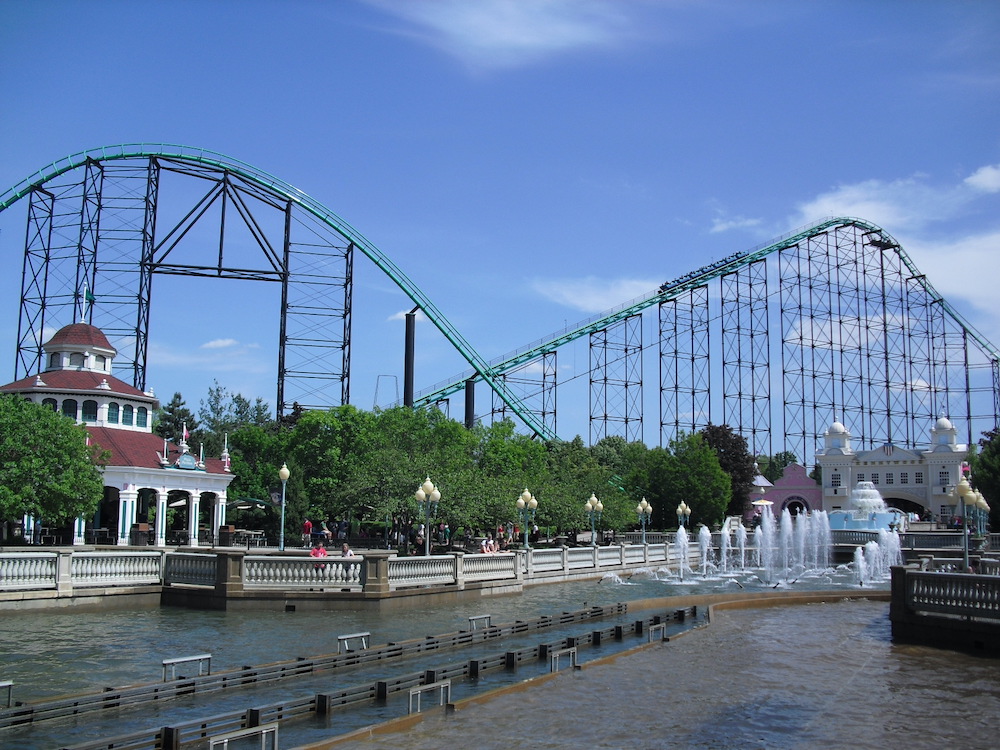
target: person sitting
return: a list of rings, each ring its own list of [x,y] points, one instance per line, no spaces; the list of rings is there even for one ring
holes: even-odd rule
[[[342,546],[341,553],[341,557],[351,557],[356,555],[349,546],[349,544],[345,542]]]
[[[310,557],[317,558],[324,558],[329,556],[323,541],[317,541],[310,551]],[[325,563],[314,564],[314,569],[319,570],[325,569]]]

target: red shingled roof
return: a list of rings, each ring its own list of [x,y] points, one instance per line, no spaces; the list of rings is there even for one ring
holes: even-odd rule
[[[68,345],[76,347],[83,346],[106,349],[116,353],[116,350],[112,347],[104,333],[99,329],[89,324],[80,322],[66,326],[56,332],[46,344],[46,348]]]
[[[25,392],[55,390],[66,390],[86,392],[92,392],[98,395],[118,395],[156,404],[157,399],[149,396],[138,389],[111,375],[89,371],[63,370],[53,370],[39,374],[45,386],[36,386],[36,374],[0,387],[0,391],[11,392]],[[98,388],[103,380],[107,380],[110,390]]]
[[[163,451],[164,439],[152,433],[138,432],[128,430],[87,426],[93,442],[111,453],[108,466],[127,466],[154,469],[163,468],[159,461],[158,453]],[[208,474],[227,474],[221,459],[205,458],[205,469]],[[177,445],[167,442],[170,465],[174,463],[181,454]]]

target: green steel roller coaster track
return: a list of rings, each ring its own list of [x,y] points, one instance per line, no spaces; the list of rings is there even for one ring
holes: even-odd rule
[[[611,326],[652,306],[675,299],[681,295],[714,279],[757,261],[771,254],[790,247],[837,226],[853,226],[878,235],[877,246],[882,249],[894,249],[905,266],[932,299],[967,332],[993,360],[1000,359],[997,350],[940,295],[918,269],[900,245],[883,229],[862,219],[846,217],[825,219],[748,251],[734,255],[681,277],[681,279],[664,285],[655,291],[569,328],[537,344],[490,362],[488,366],[492,373],[499,376],[559,348],[563,345]],[[462,389],[469,378],[475,378],[475,373],[467,373],[415,398],[415,406],[425,405],[444,399]]]
[[[156,144],[134,143],[98,148],[67,156],[38,171],[0,195],[0,213],[30,193],[32,189],[62,174],[85,165],[89,161],[105,161],[159,157],[189,160],[231,172],[286,198],[341,234],[358,248],[401,289],[441,332],[473,369],[477,378],[489,384],[520,419],[541,438],[548,440],[558,438],[505,384],[427,296],[389,257],[349,224],[303,191],[249,164],[210,150],[172,144]]]
[[[472,368],[470,372],[415,399],[415,406],[423,406],[442,400],[465,388],[468,381],[487,383],[525,424],[540,437],[547,440],[559,438],[506,385],[501,375],[579,338],[604,329],[652,306],[675,299],[694,288],[838,226],[854,226],[878,235],[878,246],[883,249],[894,249],[913,276],[937,304],[965,330],[993,360],[1000,359],[997,350],[962,317],[931,285],[896,241],[880,227],[861,219],[845,217],[829,218],[746,252],[737,254],[688,274],[649,294],[568,329],[540,343],[489,363],[475,350],[432,302],[389,257],[349,224],[303,191],[249,164],[210,150],[172,144],[147,144],[139,143],[102,147],[67,156],[38,171],[0,195],[0,213],[52,178],[82,166],[89,160],[98,161],[158,157],[189,160],[229,171],[285,197],[351,241],[384,273],[398,285],[456,349]]]

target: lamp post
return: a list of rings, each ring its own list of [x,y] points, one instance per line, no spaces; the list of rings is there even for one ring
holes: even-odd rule
[[[591,527],[591,546],[596,546],[596,523],[599,523],[603,509],[603,505],[596,497],[593,492],[585,505],[585,511],[588,515]]]
[[[278,473],[280,479],[282,484],[281,507],[281,512],[279,534],[279,551],[284,551],[285,547],[285,542],[284,538],[285,528],[286,494],[286,487],[290,472],[284,461],[282,466]]]
[[[968,498],[974,496],[975,491],[972,488],[967,477],[963,476],[955,490],[961,503],[962,516],[963,556],[963,566],[962,573],[967,572],[969,568],[969,533],[967,511],[967,502]]]
[[[526,487],[516,500],[516,507],[519,518],[524,528],[524,548],[529,549],[529,524],[533,522],[538,504],[537,501]]]
[[[986,535],[986,529],[990,508],[981,491],[976,490],[976,500],[975,509],[976,507],[977,537],[983,539]]]
[[[431,517],[437,513],[437,506],[441,496],[440,492],[427,476],[423,483],[417,489],[414,496],[420,510],[425,516],[424,532],[425,554],[429,556],[430,522]]]
[[[642,531],[642,544],[646,546],[646,528],[652,513],[652,507],[644,497],[636,507],[636,511]]]
[[[676,511],[678,519],[678,526],[679,528],[685,525],[689,519],[691,514],[691,508],[682,500],[677,507]]]

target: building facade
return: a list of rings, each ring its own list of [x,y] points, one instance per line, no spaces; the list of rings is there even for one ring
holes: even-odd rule
[[[968,445],[957,443],[957,430],[948,418],[941,416],[930,430],[930,447],[924,450],[903,448],[890,442],[872,450],[857,452],[852,449],[850,432],[841,422],[835,421],[824,434],[824,449],[817,452],[816,461],[821,470],[823,510],[852,510],[849,501],[851,492],[858,482],[871,482],[879,491],[887,505],[922,516],[928,511],[940,518],[948,518],[954,513],[955,501],[950,494],[961,479],[963,467],[968,457]]]

